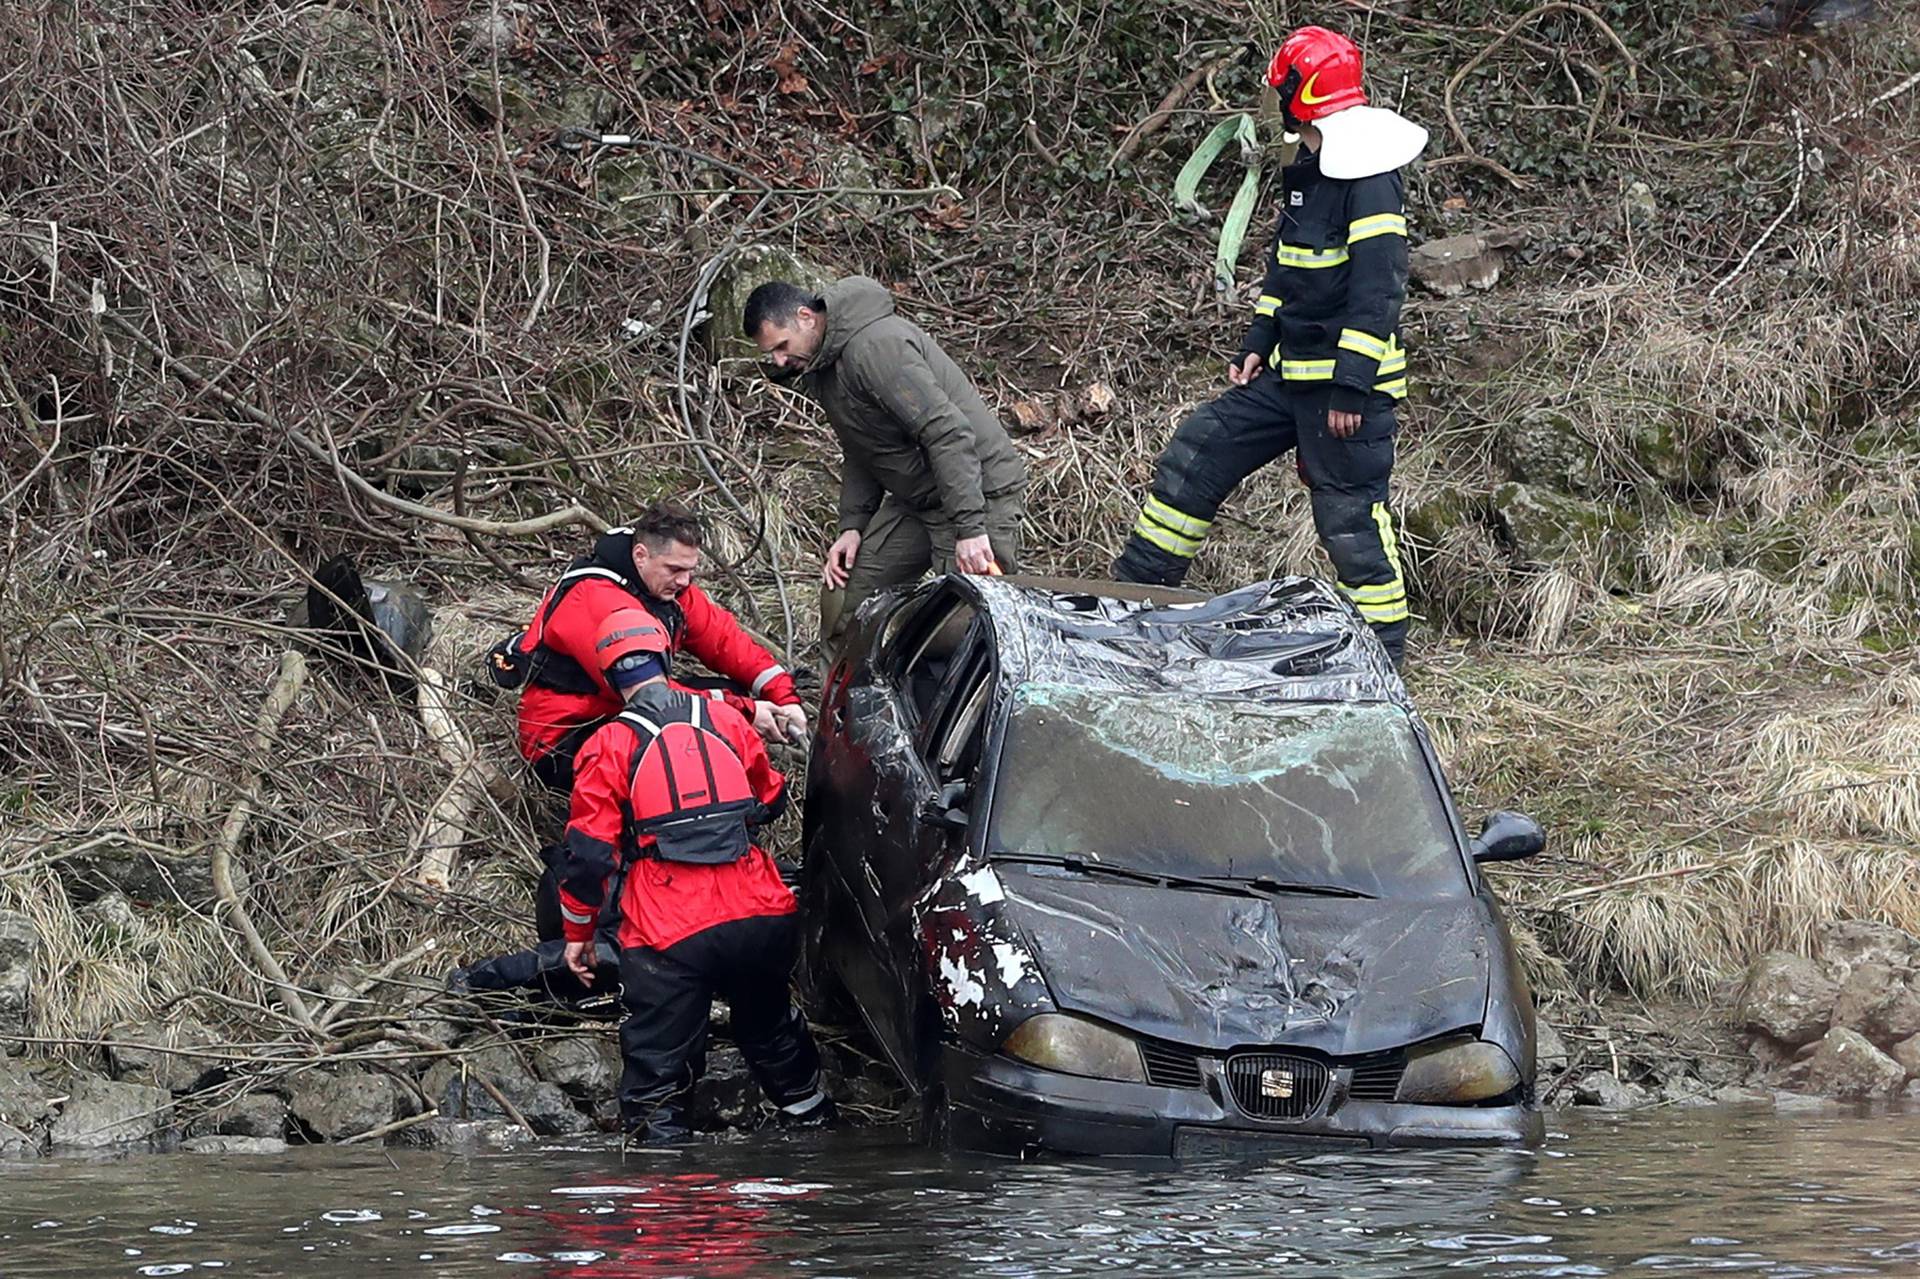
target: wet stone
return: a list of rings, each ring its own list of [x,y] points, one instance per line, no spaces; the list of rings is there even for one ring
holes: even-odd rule
[[[1563,1038],[1555,1027],[1543,1018],[1536,1021],[1536,1062],[1539,1070],[1563,1070],[1569,1063],[1569,1053]]]
[[[592,1120],[578,1110],[566,1092],[557,1085],[543,1081],[520,1080],[496,1085],[501,1095],[539,1136],[567,1136],[591,1132],[594,1127]],[[478,1120],[511,1120],[509,1112],[474,1076],[455,1078],[448,1083],[441,1107],[443,1114]]]
[[[1596,1106],[1607,1110],[1628,1110],[1647,1104],[1651,1099],[1646,1090],[1634,1084],[1620,1080],[1611,1071],[1595,1070],[1582,1075],[1573,1088],[1576,1104]]]
[[[1807,1085],[1815,1093],[1843,1099],[1865,1099],[1891,1097],[1899,1091],[1908,1074],[1900,1063],[1878,1049],[1864,1036],[1850,1029],[1837,1028],[1828,1032],[1810,1060]]]
[[[706,1073],[695,1086],[691,1109],[692,1123],[699,1128],[729,1128],[749,1126],[757,1119],[761,1096],[738,1049],[724,1044],[709,1051]]]
[[[172,1022],[142,1022],[108,1032],[107,1057],[114,1077],[123,1081],[150,1085],[174,1092],[190,1092],[221,1067],[221,1061],[204,1053],[219,1041],[211,1028],[196,1020],[183,1018]]]
[[[617,1092],[623,1067],[619,1048],[609,1032],[596,1035],[574,1036],[543,1041],[534,1051],[535,1065],[541,1077],[559,1086],[578,1100],[593,1103],[614,1096]]]
[[[498,1119],[454,1119],[443,1116],[404,1130],[399,1139],[403,1144],[472,1151],[509,1149],[535,1140],[535,1135],[520,1125]]]
[[[362,1071],[344,1071],[333,1076],[309,1072],[296,1083],[291,1102],[291,1112],[318,1136],[331,1142],[373,1130],[401,1118],[407,1110],[407,1096],[400,1083],[386,1076]]]
[[[210,1135],[186,1139],[180,1149],[190,1153],[217,1155],[267,1155],[284,1153],[288,1147],[284,1139],[276,1138],[218,1135]]]
[[[270,1093],[255,1092],[243,1095],[201,1114],[187,1125],[188,1138],[219,1136],[277,1139],[285,1137],[290,1111],[286,1099]]]
[[[0,1051],[8,1055],[20,1055],[26,1047],[21,1040],[30,1033],[31,991],[40,940],[38,930],[26,915],[16,912],[0,912]]]
[[[164,1090],[146,1085],[115,1082],[93,1076],[83,1076],[76,1081],[50,1133],[54,1148],[84,1149],[157,1144],[166,1136],[172,1117],[172,1096]]]
[[[1762,1033],[1783,1044],[1794,1047],[1819,1039],[1827,1030],[1840,990],[1813,960],[1779,951],[1760,955],[1749,968],[1741,999],[1739,1013],[1742,1026]]]

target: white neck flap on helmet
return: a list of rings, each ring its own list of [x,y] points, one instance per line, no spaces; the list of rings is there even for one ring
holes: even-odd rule
[[[1319,162],[1323,175],[1340,180],[1354,180],[1389,172],[1407,165],[1423,151],[1429,139],[1429,131],[1388,109],[1365,106],[1357,106],[1334,112],[1313,122],[1322,135]]]

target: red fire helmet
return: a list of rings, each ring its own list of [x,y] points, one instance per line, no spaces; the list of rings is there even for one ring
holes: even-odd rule
[[[1293,31],[1276,50],[1268,72],[1268,83],[1277,90],[1290,123],[1305,123],[1350,107],[1365,105],[1368,99],[1362,84],[1363,60],[1360,49],[1348,38],[1322,27],[1310,26]]]

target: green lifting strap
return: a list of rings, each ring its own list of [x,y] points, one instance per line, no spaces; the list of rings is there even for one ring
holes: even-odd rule
[[[1233,290],[1235,266],[1256,204],[1262,170],[1262,161],[1255,118],[1245,113],[1221,121],[1196,148],[1175,179],[1174,198],[1178,206],[1204,218],[1212,216],[1198,198],[1198,188],[1206,173],[1230,144],[1237,142],[1247,170],[1229,206],[1217,244],[1215,263],[1215,288],[1223,294]]]

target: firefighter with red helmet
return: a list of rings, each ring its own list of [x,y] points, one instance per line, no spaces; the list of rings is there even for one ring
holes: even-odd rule
[[[1254,319],[1228,372],[1229,390],[1186,417],[1158,460],[1151,492],[1112,571],[1118,580],[1170,585],[1182,583],[1223,503],[1245,477],[1292,450],[1309,491],[1316,530],[1343,592],[1383,642],[1396,665],[1401,661],[1409,613],[1396,526],[1388,506],[1398,402],[1407,394],[1407,356],[1398,321],[1408,278],[1408,240],[1401,170],[1425,148],[1427,132],[1394,112],[1367,105],[1361,51],[1348,39],[1322,27],[1303,27],[1287,37],[1274,56],[1267,76],[1302,147],[1282,178],[1282,209]]]
[[[560,875],[567,965],[580,982],[592,986],[600,958],[595,932],[617,911],[624,1070],[619,1101],[625,1130],[653,1142],[687,1135],[685,1103],[703,1065],[710,1005],[717,994],[729,1004],[731,1033],[755,1079],[787,1123],[814,1125],[833,1118],[833,1103],[822,1087],[817,1047],[788,990],[799,942],[795,899],[769,855],[753,842],[752,828],[774,820],[787,801],[786,784],[748,720],[729,705],[667,684],[662,646],[649,639],[625,710],[595,731],[578,752]]]

